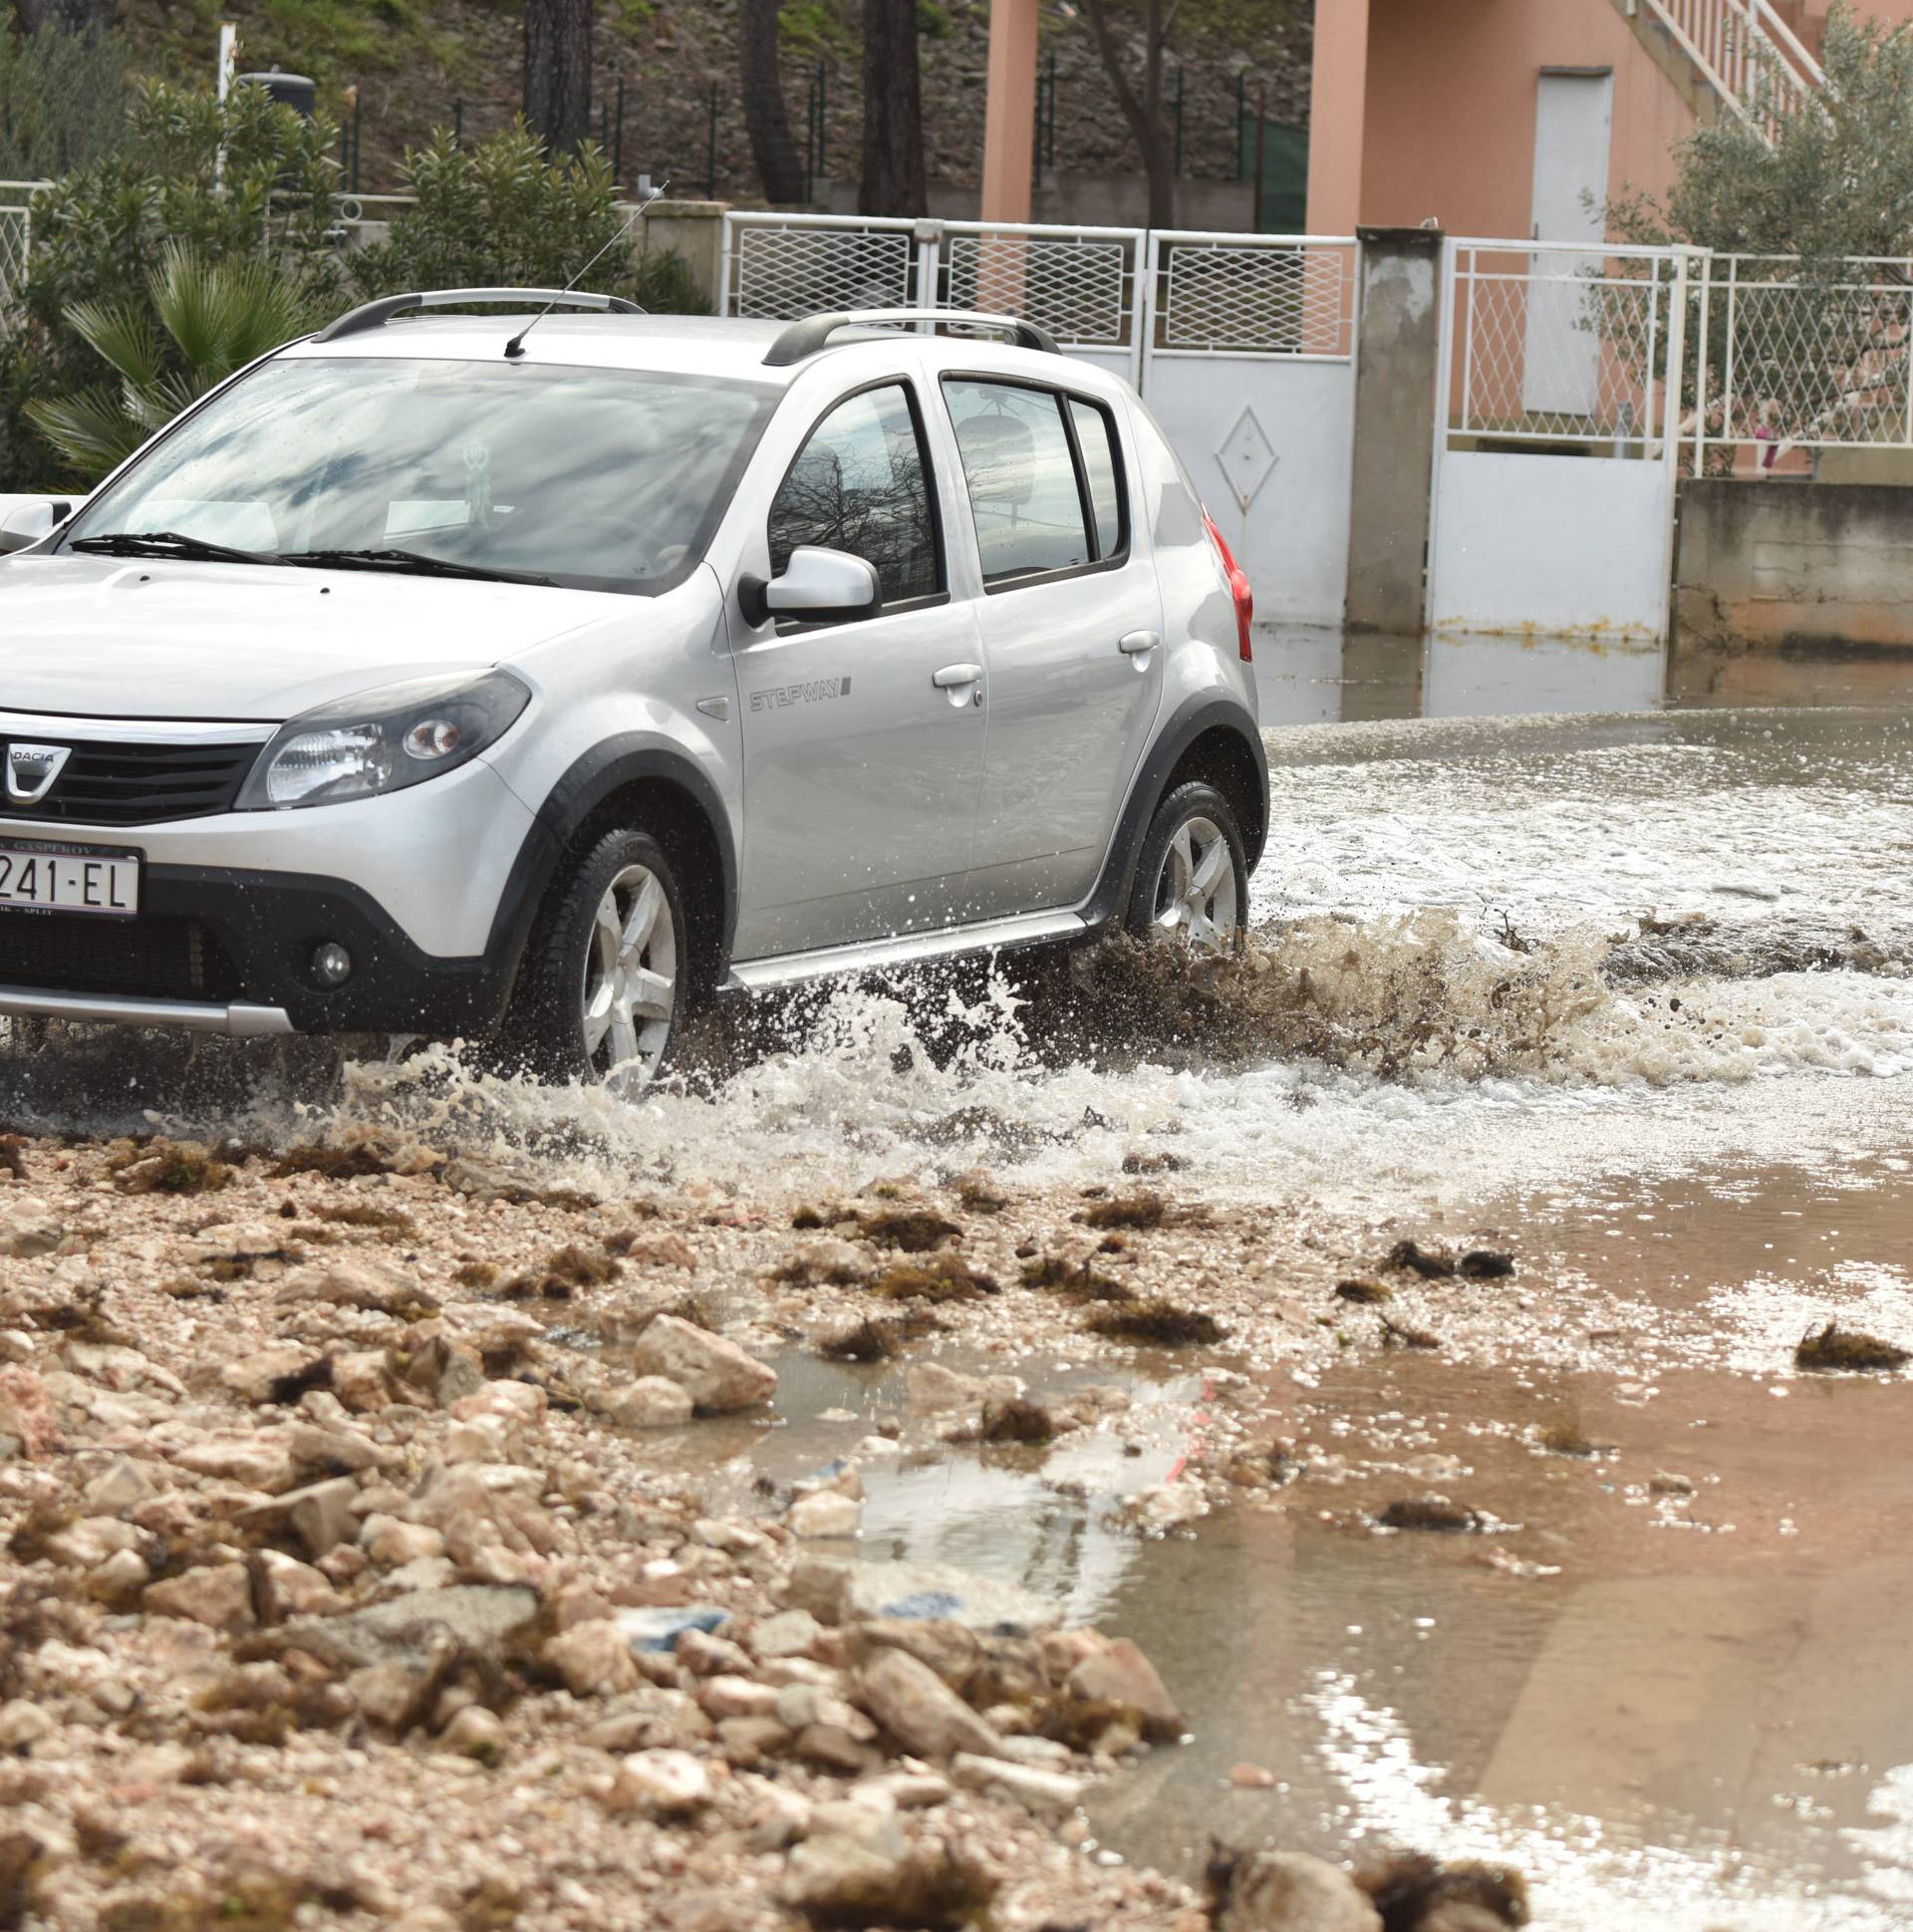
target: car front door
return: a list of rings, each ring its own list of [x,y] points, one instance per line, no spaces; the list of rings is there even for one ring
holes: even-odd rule
[[[806,435],[776,491],[755,561],[747,550],[743,571],[778,578],[797,546],[817,546],[863,558],[877,570],[882,603],[874,616],[808,623],[772,616],[742,630],[735,656],[744,749],[744,837],[734,958],[740,961],[867,941],[949,924],[958,915],[983,767],[986,707],[974,602],[950,595],[936,479],[926,447],[919,395],[908,379],[893,376],[837,400]]]
[[[1089,895],[1160,705],[1163,682],[1162,603],[1152,564],[1132,532],[1127,465],[1114,409],[1084,397],[987,378],[948,376],[942,383],[969,497],[984,595],[978,608],[989,678],[989,743],[966,899],[972,919],[1073,905]]]

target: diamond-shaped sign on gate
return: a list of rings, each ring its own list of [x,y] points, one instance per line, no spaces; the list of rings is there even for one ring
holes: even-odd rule
[[[1229,433],[1214,452],[1241,511],[1245,513],[1279,460],[1251,406],[1244,408]]]

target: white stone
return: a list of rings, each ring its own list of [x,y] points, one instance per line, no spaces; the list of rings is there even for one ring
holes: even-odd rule
[[[823,1628],[809,1612],[794,1608],[762,1620],[755,1627],[748,1640],[748,1646],[759,1659],[784,1659],[810,1656],[823,1633]]]
[[[776,1390],[776,1372],[728,1340],[669,1314],[660,1314],[648,1323],[633,1350],[632,1364],[640,1375],[658,1375],[682,1385],[699,1412],[722,1413],[753,1407],[768,1401]]]
[[[543,1656],[558,1670],[575,1696],[606,1696],[637,1687],[640,1677],[624,1632],[613,1618],[601,1618],[583,1621],[547,1641]]]
[[[908,1751],[927,1758],[948,1758],[960,1754],[993,1758],[1001,1749],[1000,1736],[926,1664],[903,1650],[890,1648],[879,1651],[858,1674],[858,1702]]]
[[[1065,1813],[1080,1803],[1087,1783],[1083,1780],[1050,1770],[995,1759],[960,1754],[952,1759],[952,1775],[958,1784],[970,1789],[1005,1794],[1035,1812],[1050,1815]]]
[[[823,1491],[800,1499],[790,1507],[787,1519],[792,1532],[802,1538],[836,1538],[857,1536],[861,1529],[863,1507],[859,1501],[834,1491]]]
[[[683,1426],[692,1419],[693,1405],[690,1393],[677,1382],[661,1375],[644,1375],[612,1391],[604,1403],[605,1418],[615,1426],[630,1428],[675,1428]]]
[[[26,1751],[50,1735],[55,1729],[54,1720],[38,1705],[28,1700],[16,1698],[0,1707],[0,1751],[11,1752]]]
[[[103,1472],[88,1484],[82,1494],[82,1503],[88,1515],[121,1516],[155,1494],[154,1486],[139,1466],[124,1455],[119,1457]]]
[[[1071,1696],[1087,1702],[1107,1702],[1131,1706],[1140,1713],[1148,1729],[1159,1736],[1179,1729],[1181,1717],[1158,1672],[1140,1648],[1130,1639],[1116,1639],[1078,1663],[1067,1678],[1066,1689]]]
[[[613,1793],[616,1808],[636,1810],[655,1817],[681,1816],[700,1809],[709,1803],[713,1794],[707,1766],[688,1752],[672,1748],[659,1748],[629,1755],[622,1762]]]
[[[778,1709],[780,1693],[775,1687],[733,1674],[721,1674],[704,1679],[697,1691],[697,1702],[713,1720],[741,1717],[757,1718],[774,1717]]]
[[[200,1565],[176,1577],[148,1585],[141,1598],[147,1612],[187,1619],[220,1629],[237,1629],[251,1626],[253,1619],[249,1573],[242,1562]]]

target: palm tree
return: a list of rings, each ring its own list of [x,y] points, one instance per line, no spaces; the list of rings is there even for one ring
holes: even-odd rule
[[[255,256],[208,264],[180,244],[168,244],[149,282],[150,307],[128,303],[81,303],[66,309],[67,322],[119,374],[119,384],[100,384],[61,399],[27,404],[28,416],[83,480],[94,483],[185,408],[247,363],[314,327],[318,319],[306,288],[269,259]]]

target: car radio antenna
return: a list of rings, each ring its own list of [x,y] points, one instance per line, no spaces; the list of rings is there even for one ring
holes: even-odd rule
[[[608,238],[574,275],[561,293],[569,295],[595,264],[612,246],[626,238],[636,221],[645,216],[649,210],[668,190],[670,183],[669,179],[652,189],[644,202],[632,210],[618,232]],[[523,356],[525,340],[556,304],[555,297],[515,336],[507,343],[503,353],[508,360]]]

